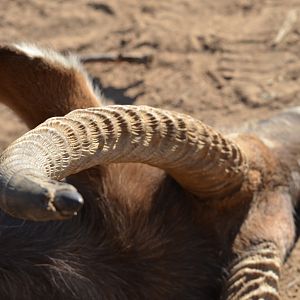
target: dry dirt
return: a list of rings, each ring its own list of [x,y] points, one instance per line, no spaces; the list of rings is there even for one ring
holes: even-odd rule
[[[88,64],[87,68],[92,75],[98,77],[107,103],[130,104],[145,104],[185,112],[201,119],[211,125],[222,127],[252,119],[263,118],[271,115],[284,108],[300,104],[300,0],[149,0],[90,0],[54,0],[50,1],[36,0],[0,0],[0,42],[30,41],[53,47],[59,50],[71,50],[83,55],[87,54],[102,53],[145,54],[153,55],[153,62],[147,65],[141,65],[125,63]],[[281,285],[282,300],[300,299],[300,243],[297,243],[283,270]],[[12,112],[0,105],[0,149],[27,130]],[[282,39],[278,38],[278,33],[284,26],[287,19],[292,20],[292,27]]]

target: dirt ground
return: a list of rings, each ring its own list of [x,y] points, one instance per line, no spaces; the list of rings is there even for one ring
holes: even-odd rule
[[[151,63],[144,65],[124,63],[86,64],[88,71],[94,76],[98,77],[107,103],[128,104],[145,104],[188,113],[212,125],[220,127],[238,124],[247,120],[263,118],[274,114],[283,108],[300,105],[300,0],[156,0],[97,0],[93,1],[81,0],[12,0],[0,2],[0,42],[31,41],[65,51],[70,50],[83,55],[101,53],[117,53],[143,55],[150,55],[154,58]],[[282,300],[300,299],[300,242],[295,247],[284,268],[281,283]],[[0,105],[0,150],[27,130],[12,112]],[[287,29],[282,36],[282,29]]]

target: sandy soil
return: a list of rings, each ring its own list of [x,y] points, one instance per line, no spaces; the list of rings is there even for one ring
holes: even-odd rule
[[[12,0],[0,2],[0,42],[30,41],[53,47],[59,50],[70,50],[83,54],[105,53],[146,54],[153,55],[153,63],[146,65],[138,65],[126,63],[88,64],[87,68],[93,76],[98,77],[105,98],[108,103],[129,104],[146,104],[189,113],[214,126],[222,127],[252,119],[263,118],[271,115],[284,108],[300,104],[300,9],[297,17],[297,11],[300,7],[300,0],[200,0],[144,0],[97,0],[93,1],[81,0],[54,0],[50,1],[36,0]],[[282,273],[281,289],[282,299],[300,299],[300,243],[297,243]],[[12,112],[0,105],[0,149],[27,130]],[[294,21],[293,27],[283,39],[276,39],[287,18]]]

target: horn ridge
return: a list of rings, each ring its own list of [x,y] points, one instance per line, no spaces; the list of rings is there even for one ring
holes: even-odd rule
[[[37,174],[47,179],[50,190],[55,190],[51,180],[60,180],[68,176],[96,165],[106,165],[112,163],[139,162],[162,168],[184,188],[200,198],[208,198],[220,196],[238,187],[243,181],[247,166],[247,161],[241,149],[235,144],[213,129],[187,115],[145,106],[114,106],[75,110],[63,117],[55,117],[49,119],[13,143],[3,154],[0,159],[0,182],[2,189],[6,189],[11,177],[18,173],[18,176],[23,176],[22,168],[36,168]],[[33,171],[32,178],[33,182],[37,184],[37,177]],[[26,172],[26,179],[31,180],[30,176]],[[4,192],[1,197],[6,197]],[[15,196],[21,198],[21,194]],[[4,202],[0,199],[0,205]]]

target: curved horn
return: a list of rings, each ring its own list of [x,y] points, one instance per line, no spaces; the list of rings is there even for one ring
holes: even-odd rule
[[[110,106],[102,108],[95,108],[76,110],[63,117],[51,118],[16,141],[4,152],[0,159],[0,205],[7,212],[17,217],[37,220],[56,219],[69,217],[80,208],[82,201],[81,197],[73,187],[65,183],[58,183],[52,180],[60,180],[70,175],[99,164],[130,162],[141,162],[164,169],[183,187],[197,196],[205,198],[218,197],[239,187],[243,180],[247,167],[247,162],[241,150],[233,143],[206,125],[186,115],[143,106]]]

